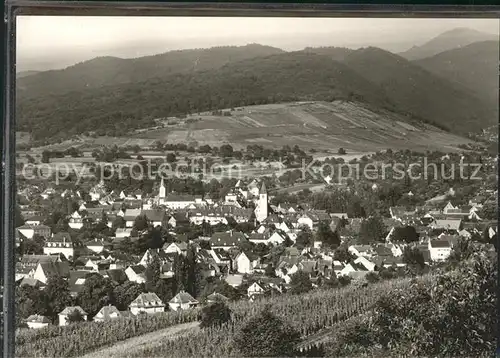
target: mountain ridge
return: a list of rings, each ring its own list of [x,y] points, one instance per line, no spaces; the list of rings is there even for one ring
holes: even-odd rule
[[[414,46],[408,50],[398,54],[409,60],[417,60],[436,55],[438,53],[456,48],[466,46],[472,43],[493,40],[498,40],[498,36],[496,35],[483,32],[468,28],[459,27],[442,33],[419,46]]]

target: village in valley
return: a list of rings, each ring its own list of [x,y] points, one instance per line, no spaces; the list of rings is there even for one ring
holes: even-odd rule
[[[69,179],[54,183],[49,180],[22,181],[18,191],[20,224],[16,229],[16,241],[19,253],[15,277],[20,289],[18,312],[20,321],[32,329],[52,325],[66,325],[76,320],[104,321],[116,318],[192,309],[218,299],[255,301],[261,298],[330,287],[339,287],[426,273],[446,261],[462,240],[486,245],[483,250],[492,250],[496,240],[497,226],[492,208],[496,206],[495,182],[467,180],[433,198],[425,201],[415,198],[430,188],[404,182],[404,192],[392,193],[397,199],[384,192],[383,183],[348,180],[344,183],[331,183],[315,194],[307,189],[290,193],[277,190],[291,174],[285,172],[281,177],[271,176],[204,182],[194,178],[159,178],[153,181],[150,193],[141,190],[142,179],[127,188],[124,179],[113,189],[113,180],[91,178],[78,185]],[[369,209],[361,200],[368,195],[387,200],[385,207]],[[362,158],[365,164],[389,156],[400,155],[389,150]],[[453,162],[459,155],[436,156],[440,162]],[[309,175],[303,182],[317,183],[318,179]],[[207,191],[196,195],[191,186]],[[40,303],[29,306],[38,296]],[[332,172],[324,181],[331,182]],[[176,185],[184,191],[171,190]],[[51,297],[42,300],[37,294]],[[325,158],[324,164],[336,160]]]
[[[15,294],[15,357],[137,358],[150,357],[490,357],[497,347],[498,205],[498,20],[489,19],[459,19],[463,26],[440,19],[401,19],[301,17],[149,17],[133,14],[117,18],[74,16],[54,27],[43,15],[18,18],[16,92],[15,189],[14,226],[7,250],[15,239],[15,287],[12,269],[4,272],[5,292]],[[39,43],[51,54],[43,61]],[[140,46],[154,46],[141,54]]]

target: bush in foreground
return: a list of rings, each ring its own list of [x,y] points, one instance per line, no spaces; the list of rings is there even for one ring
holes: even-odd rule
[[[252,357],[280,357],[293,355],[295,346],[300,340],[300,334],[291,327],[286,324],[279,318],[272,313],[267,305],[260,313],[248,320],[234,338],[235,347],[240,351],[243,356]]]
[[[201,312],[201,318],[200,327],[204,328],[216,326],[220,326],[227,322],[231,319],[231,311],[227,305],[223,302],[215,302],[211,304],[204,307]]]

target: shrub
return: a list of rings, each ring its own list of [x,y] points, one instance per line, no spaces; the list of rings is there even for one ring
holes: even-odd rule
[[[205,328],[215,326],[220,326],[227,322],[231,319],[231,311],[228,307],[224,302],[216,302],[211,304],[204,307],[201,312],[201,320],[200,327]]]
[[[254,357],[264,357],[293,356],[295,345],[299,342],[300,334],[291,327],[286,324],[279,318],[272,313],[267,305],[260,313],[248,320],[234,338],[235,347],[240,351],[243,356]]]

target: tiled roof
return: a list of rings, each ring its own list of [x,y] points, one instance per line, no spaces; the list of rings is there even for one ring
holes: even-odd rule
[[[174,297],[170,300],[170,303],[177,303],[181,304],[192,303],[198,303],[198,301],[193,298],[190,294],[184,291],[181,291]]]
[[[213,246],[236,246],[241,243],[248,241],[245,236],[242,232],[235,232],[231,231],[229,232],[220,232],[214,233],[210,239],[210,244]]]
[[[79,311],[82,315],[87,315],[87,311],[86,313],[80,306],[68,306],[70,307],[66,307],[63,311],[58,314],[61,315],[68,315],[75,311],[75,310]]]
[[[130,305],[142,307],[153,306],[164,306],[164,304],[158,296],[154,293],[148,292],[150,293],[141,293]]]

